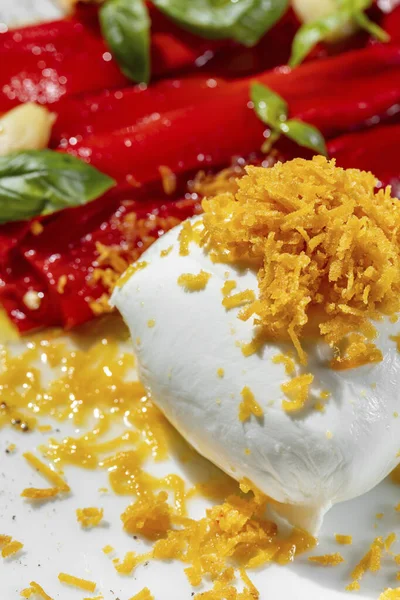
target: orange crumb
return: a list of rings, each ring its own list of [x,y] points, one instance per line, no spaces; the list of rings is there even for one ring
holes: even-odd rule
[[[228,280],[226,281],[225,281],[221,289],[221,291],[224,297],[228,296],[237,286],[236,282],[233,280]]]
[[[191,242],[200,243],[200,237],[199,233],[196,229],[197,223],[202,223],[199,221],[193,224],[190,220],[186,220],[183,224],[181,230],[179,234],[180,254],[181,256],[185,256],[189,255],[189,246]]]
[[[392,546],[396,540],[397,538],[396,534],[393,532],[391,532],[387,537],[384,542],[384,545],[386,552],[390,552]]]
[[[392,589],[393,588],[388,588],[382,592],[378,599],[379,600],[400,600],[400,588]]]
[[[360,589],[360,583],[357,581],[353,581],[353,582],[347,585],[345,589],[347,590],[345,591],[359,591]]]
[[[30,582],[30,587],[21,591],[20,595],[24,598],[30,598],[35,595],[39,597],[43,600],[53,600],[43,589],[40,585],[35,582]]]
[[[218,367],[217,372],[218,377],[223,378],[224,376],[224,370],[223,368],[219,368]]]
[[[247,343],[241,343],[239,344],[241,348],[242,354],[246,357],[250,356],[256,353],[261,349],[264,344],[264,342],[261,338],[255,337],[251,342]]]
[[[375,515],[376,519],[380,520],[381,519],[384,517],[384,513],[378,513]]]
[[[96,583],[91,581],[80,578],[64,573],[60,573],[58,576],[59,581],[64,584],[72,586],[85,591],[94,592],[96,588]]]
[[[128,533],[133,534],[139,533],[149,539],[157,539],[166,534],[171,525],[171,509],[167,502],[168,498],[168,494],[164,491],[159,493],[155,497],[151,496],[138,499],[135,503],[131,504],[121,516],[124,528]]]
[[[272,362],[276,364],[282,364],[285,366],[285,370],[286,374],[290,376],[294,374],[295,372],[295,363],[293,359],[290,355],[286,354],[277,354],[279,355],[275,355],[272,359]]]
[[[255,294],[253,290],[246,290],[233,295],[225,296],[222,302],[223,305],[227,310],[245,305],[255,301]]]
[[[160,255],[160,257],[165,257],[169,255],[173,249],[173,247],[171,244],[169,247],[163,250],[161,250]]]
[[[154,600],[154,596],[150,592],[149,588],[145,587],[137,594],[129,599],[130,600]]]
[[[335,538],[337,542],[338,543],[342,545],[351,545],[352,543],[352,536],[350,535],[339,534],[335,534]]]
[[[29,452],[26,452],[23,456],[31,466],[47,479],[47,480],[61,491],[64,492],[69,492],[70,490],[68,485],[60,475],[41,461],[36,456]]]
[[[43,433],[44,433],[48,432],[52,430],[52,426],[50,425],[39,425],[38,428],[39,431]]]
[[[109,305],[109,296],[107,293],[103,293],[100,297],[95,300],[89,301],[89,306],[92,311],[94,315],[98,316],[112,312],[113,308]]]
[[[344,560],[340,553],[336,553],[332,554],[328,554],[319,556],[313,556],[308,558],[309,561],[317,563],[323,566],[334,566],[339,565],[339,564],[344,562]]]
[[[159,170],[163,187],[165,194],[169,195],[173,194],[176,190],[176,176],[171,169],[167,166],[163,165],[159,166]]]
[[[23,497],[32,500],[36,500],[40,501],[54,498],[62,491],[58,488],[26,488],[21,492],[21,497]]]
[[[148,320],[147,325],[150,328],[154,328],[154,327],[156,323],[157,322],[153,319],[149,319],[151,320]]]
[[[104,511],[105,510],[93,507],[78,509],[76,511],[77,519],[83,528],[90,528],[98,526],[102,520],[104,515]]]
[[[122,287],[136,272],[145,268],[149,264],[145,261],[141,261],[133,264],[128,267],[118,280],[116,284],[116,287]]]
[[[12,540],[3,547],[1,553],[3,558],[7,558],[16,554],[23,548],[23,544],[21,542],[14,540]]]
[[[239,407],[239,417],[240,421],[244,422],[250,418],[251,414],[259,418],[263,416],[263,411],[261,407],[256,400],[253,393],[247,385],[241,390],[242,400]]]
[[[39,221],[35,220],[31,222],[30,228],[31,232],[34,236],[38,236],[39,235],[43,232],[44,228],[42,224]]]
[[[179,285],[185,289],[185,291],[190,292],[200,291],[205,288],[211,276],[211,274],[201,270],[199,274],[196,275],[188,273],[185,273],[179,276],[177,281]]]
[[[64,273],[64,275],[61,275],[57,283],[57,291],[59,294],[63,294],[67,283],[68,281],[67,277]]]
[[[281,385],[281,389],[290,400],[282,400],[282,408],[287,412],[291,412],[299,410],[303,408],[308,397],[309,387],[313,381],[314,377],[312,374],[308,373],[293,378],[293,379],[288,382]]]
[[[114,550],[114,548],[110,545],[105,545],[102,550],[104,554],[109,554],[113,552]]]

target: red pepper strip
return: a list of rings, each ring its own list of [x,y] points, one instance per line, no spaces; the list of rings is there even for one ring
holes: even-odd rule
[[[400,40],[400,5],[399,5],[391,11],[383,16],[381,20],[380,25],[390,36],[390,43],[398,43]],[[393,1],[393,5],[395,4]]]
[[[11,318],[22,333],[39,327],[60,325],[67,329],[94,318],[88,302],[100,298],[105,291],[105,287],[100,283],[91,284],[90,279],[98,257],[96,242],[109,246],[125,246],[124,258],[129,262],[137,258],[149,242],[163,234],[165,230],[192,215],[200,209],[195,200],[165,202],[161,200],[143,202],[106,197],[79,208],[62,211],[41,222],[45,228],[39,236],[30,232],[26,233],[22,242],[8,253],[8,260],[0,272],[0,300]],[[23,301],[28,290],[35,290],[42,296],[38,310],[30,310]],[[148,227],[141,231],[135,227],[135,220],[124,225],[124,219],[128,214],[147,221]],[[64,289],[60,288],[60,279],[64,274],[68,278]],[[1,226],[0,235],[7,235],[8,226]]]
[[[97,136],[89,136],[75,145],[67,145],[67,152],[80,157],[120,181],[124,181],[127,176],[143,183],[159,179],[159,165],[166,165],[176,173],[217,164],[227,164],[234,155],[246,156],[259,149],[265,127],[258,119],[249,105],[249,80],[229,84],[228,93],[209,101],[162,114],[131,128]],[[364,125],[368,120],[383,117],[400,101],[400,47],[390,46],[375,46],[337,57],[305,64],[292,71],[287,68],[261,75],[256,79],[269,86],[288,101],[291,115],[317,126],[327,138]]]
[[[217,96],[221,90],[228,86],[224,80],[201,76],[184,79],[171,79],[158,82],[147,88],[140,85],[122,89],[107,91],[81,97],[66,97],[51,107],[59,115],[52,131],[52,146],[57,146],[63,139],[101,133],[130,126],[136,123],[140,118],[148,116],[154,113],[167,112]]]
[[[64,96],[126,85],[130,82],[121,72],[118,66],[111,56],[99,30],[97,11],[88,6],[80,9],[73,18],[10,31],[0,34],[0,112],[5,112],[20,102],[35,101],[45,104],[52,104]],[[155,77],[191,66],[208,51],[210,59],[214,51],[226,43],[201,39],[179,29],[159,13],[153,7],[151,11],[152,21],[152,71]]]
[[[391,185],[394,196],[400,197],[400,163],[398,157],[398,150],[400,135],[400,125],[374,127],[368,130],[342,136],[328,143],[328,149],[329,155],[336,159],[338,166],[355,168],[370,171],[379,179],[381,186]]]

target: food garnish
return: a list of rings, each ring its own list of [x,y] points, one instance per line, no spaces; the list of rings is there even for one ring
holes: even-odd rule
[[[47,214],[68,207],[81,205],[91,201],[100,196],[116,183],[109,177],[81,160],[49,150],[28,150],[0,156],[0,223],[28,219],[36,215]]]
[[[288,106],[285,100],[266,86],[259,83],[252,83],[250,90],[250,96],[253,103],[255,111],[260,120],[270,127],[271,131],[269,136],[263,144],[261,148],[263,152],[269,152],[274,144],[283,134],[294,141],[300,146],[313,150],[320,154],[327,155],[327,151],[324,138],[319,130],[313,126],[296,119],[288,119]]]
[[[266,339],[291,339],[302,363],[306,365],[307,357],[301,342],[305,326],[317,318],[320,336],[338,350],[346,337],[347,345],[332,361],[333,368],[348,368],[382,360],[382,355],[372,342],[375,331],[372,321],[400,311],[400,246],[396,234],[400,217],[400,201],[391,197],[390,188],[375,190],[376,180],[372,174],[351,169],[344,170],[322,157],[314,157],[312,161],[298,159],[266,169],[248,166],[246,176],[240,180],[237,194],[221,194],[203,202],[205,231],[204,244],[216,261],[231,262],[248,258],[258,267],[259,296],[238,315],[243,319],[254,318],[254,322]]]

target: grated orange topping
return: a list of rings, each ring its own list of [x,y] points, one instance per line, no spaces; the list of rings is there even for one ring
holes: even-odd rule
[[[177,560],[185,565],[188,578],[194,584],[210,576],[214,589],[235,590],[235,583],[228,576],[233,567],[255,568],[272,561],[282,564],[292,561],[294,556],[314,547],[316,540],[304,532],[295,529],[288,538],[282,539],[277,535],[277,526],[265,518],[266,498],[244,481],[241,486],[216,470],[212,480],[199,483],[188,489],[182,478],[173,474],[158,478],[146,471],[146,465],[150,459],[157,461],[165,459],[171,446],[183,462],[196,454],[179,436],[172,437],[173,429],[145,393],[143,386],[131,377],[134,360],[132,354],[123,355],[117,343],[129,335],[120,318],[110,316],[84,328],[75,334],[79,343],[81,333],[86,344],[73,349],[49,330],[30,339],[25,352],[16,356],[0,347],[0,386],[6,401],[0,405],[0,425],[12,424],[16,421],[30,429],[37,427],[37,419],[51,417],[61,421],[69,420],[83,431],[78,437],[50,438],[39,450],[57,470],[53,470],[33,455],[28,455],[30,464],[36,468],[58,488],[67,485],[60,472],[71,464],[86,469],[103,469],[107,471],[111,489],[118,494],[134,496],[135,500],[123,513],[122,520],[127,531],[152,539],[152,548],[145,554],[130,554],[114,564],[122,573],[148,560]],[[196,520],[187,516],[187,501],[198,495],[206,496],[216,504]],[[37,364],[42,360],[58,373],[53,381],[43,380]],[[126,427],[119,437],[111,438],[111,428],[116,422]],[[61,573],[64,583],[81,584],[83,580]],[[254,600],[254,591],[238,592],[237,599]],[[208,600],[218,600],[222,592],[215,590]],[[13,540],[4,535],[0,540],[3,546]],[[94,427],[84,430],[94,417]],[[111,554],[113,548],[106,546],[103,551]],[[86,581],[93,591],[95,583]]]
[[[43,501],[48,499],[52,499],[59,495],[61,490],[58,488],[26,488],[22,491],[21,496],[30,500],[34,500]]]
[[[181,256],[185,256],[189,255],[189,245],[193,242],[199,244],[200,242],[201,236],[196,223],[201,223],[200,221],[193,223],[189,220],[183,222],[181,230],[179,234],[179,240],[180,250],[179,252]]]
[[[21,591],[20,595],[24,598],[30,598],[35,595],[39,597],[43,600],[53,600],[43,589],[40,585],[35,582],[30,582],[30,587]]]
[[[283,364],[285,367],[285,371],[287,375],[293,375],[295,372],[295,363],[293,359],[290,355],[284,354],[278,354],[280,355],[276,355],[272,358],[272,362],[275,364]]]
[[[204,217],[203,243],[209,249],[213,259],[221,262],[250,261],[258,268],[259,297],[247,313],[248,318],[253,314],[266,339],[291,339],[303,364],[307,358],[300,342],[307,332],[305,327],[317,321],[321,336],[338,352],[334,365],[349,368],[380,358],[367,342],[375,332],[371,322],[384,315],[392,315],[400,310],[400,201],[391,197],[389,188],[375,192],[376,180],[372,174],[352,169],[344,170],[319,155],[311,160],[295,159],[284,164],[278,163],[272,168],[246,167],[247,175],[238,180],[238,193],[223,193],[203,201]],[[365,344],[360,346],[360,340],[345,342],[350,333],[362,333]]]
[[[339,534],[335,534],[335,538],[337,543],[343,545],[351,545],[352,543],[352,536],[350,535]]]
[[[400,600],[400,588],[392,589],[393,588],[388,588],[380,595],[378,600]]]
[[[167,166],[162,165],[158,167],[161,177],[162,184],[165,194],[169,195],[173,194],[176,190],[177,183],[176,176],[171,169]]]
[[[154,596],[150,592],[149,588],[145,587],[137,594],[129,599],[130,600],[154,600]]]
[[[0,536],[0,540],[1,554],[3,558],[7,558],[16,554],[23,548],[23,544],[21,542],[14,540],[8,536]]]
[[[223,378],[225,373],[224,369],[222,368],[218,368],[217,371],[217,375],[219,378]]]
[[[377,537],[372,543],[369,549],[353,570],[351,574],[352,582],[350,585],[356,586],[351,588],[348,585],[346,589],[359,589],[357,585],[367,571],[376,572],[380,570],[382,553],[384,549],[383,537]]]
[[[83,528],[90,528],[98,526],[101,522],[103,518],[105,510],[93,507],[88,508],[78,509],[76,511],[77,519]]]
[[[129,506],[121,516],[125,530],[131,534],[141,534],[146,538],[154,540],[159,538],[166,534],[171,527],[170,514],[170,508],[167,502],[169,495],[165,492],[160,492],[156,497],[144,498],[139,498],[137,502]]]
[[[59,474],[54,470],[46,465],[30,452],[28,452],[23,455],[29,464],[41,474],[53,485],[57,488],[59,492],[69,492],[70,490],[69,486]],[[22,492],[22,496],[29,497],[29,494],[33,491],[28,489]],[[47,489],[44,493],[44,497],[50,497],[45,495],[49,493]]]
[[[113,552],[114,550],[114,548],[110,545],[105,545],[102,550],[104,554],[109,554]]]
[[[353,581],[353,582],[347,585],[345,589],[347,590],[345,591],[359,591],[360,589],[360,583],[357,581]]]
[[[201,270],[199,274],[196,275],[188,273],[185,273],[179,276],[177,281],[179,285],[185,289],[185,291],[190,292],[201,291],[205,288],[211,276],[211,274]]]
[[[222,302],[223,306],[227,309],[231,309],[245,305],[255,301],[255,293],[251,290],[246,290],[233,295],[225,296]]]
[[[64,573],[60,573],[58,576],[59,582],[81,589],[85,591],[94,592],[96,588],[96,583],[91,581],[73,576],[69,574]]]
[[[225,281],[221,289],[222,293],[224,297],[228,296],[237,286],[236,282],[233,280],[228,280],[226,281]]]
[[[30,226],[31,233],[35,236],[37,236],[41,234],[43,232],[44,228],[42,224],[38,221],[37,220],[33,220]]]
[[[241,390],[242,400],[239,407],[239,419],[243,422],[249,419],[252,414],[257,417],[262,417],[264,413],[261,407],[256,400],[253,393],[247,385]]]
[[[160,255],[160,257],[165,257],[169,255],[173,249],[173,245],[170,245],[169,247],[163,250],[161,250]]]
[[[281,388],[284,393],[290,400],[282,400],[282,408],[287,412],[292,412],[301,410],[304,406],[308,397],[309,388],[314,378],[313,374],[308,373],[296,377],[281,385]]]
[[[336,553],[332,554],[328,554],[319,556],[312,556],[308,558],[309,561],[317,563],[323,566],[336,566],[344,562],[344,560],[340,553]]]
[[[116,287],[121,287],[131,278],[133,274],[140,270],[144,269],[148,264],[146,261],[140,261],[129,266],[126,270],[122,271],[123,274],[119,277],[116,283]]]

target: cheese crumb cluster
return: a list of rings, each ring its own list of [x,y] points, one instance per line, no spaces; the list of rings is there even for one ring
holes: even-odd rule
[[[342,170],[320,155],[310,160],[296,159],[267,169],[249,166],[246,175],[238,181],[238,192],[222,193],[203,201],[204,227],[202,242],[216,262],[248,262],[258,269],[259,295],[239,315],[243,320],[252,317],[266,339],[291,339],[303,364],[308,360],[301,339],[311,334],[316,322],[321,336],[338,351],[331,366],[338,368],[350,368],[382,360],[382,356],[371,341],[376,332],[370,320],[378,320],[384,315],[392,315],[400,310],[400,201],[392,197],[390,188],[374,191],[377,182],[373,174],[353,169]]]

